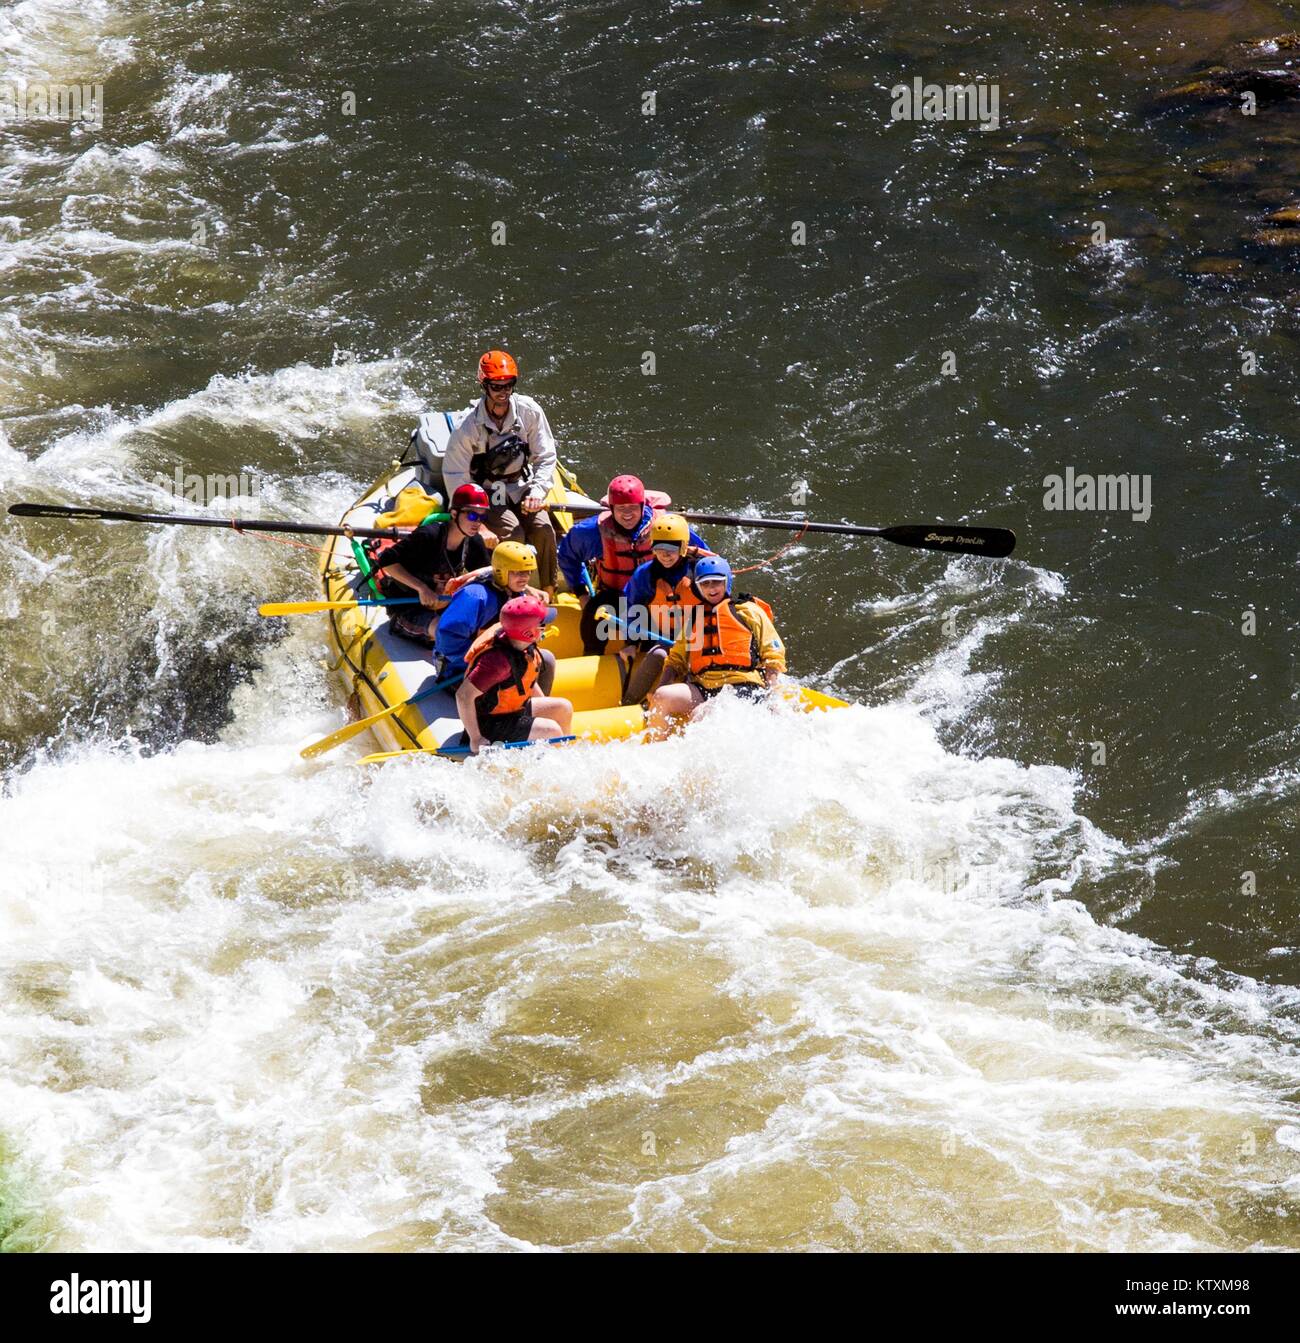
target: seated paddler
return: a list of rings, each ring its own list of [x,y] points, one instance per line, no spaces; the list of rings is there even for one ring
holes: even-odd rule
[[[665,734],[676,720],[693,717],[708,700],[729,690],[748,698],[761,698],[777,684],[786,667],[784,646],[775,628],[768,603],[744,593],[733,594],[733,578],[730,564],[721,556],[707,555],[695,562],[693,584],[699,603],[684,613],[683,628],[666,657],[660,687],[651,695],[649,723],[652,733]]]
[[[702,538],[691,528],[683,515],[657,512],[650,525],[651,558],[634,570],[623,593],[621,633],[637,659],[627,673],[622,700],[624,704],[642,703],[659,682],[669,648],[683,630],[685,613],[700,602],[694,586],[695,562],[709,552]]]
[[[542,624],[549,623],[555,616],[554,609],[547,607],[543,593],[529,585],[537,573],[538,560],[534,548],[519,541],[500,541],[493,551],[489,569],[473,573],[457,590],[438,620],[434,643],[434,667],[440,678],[463,676],[466,668],[466,655],[480,632],[497,621],[502,607],[513,597],[528,594],[542,605],[544,613]],[[554,678],[555,656],[547,651],[543,656],[542,689],[548,690]]]
[[[433,647],[438,616],[452,599],[446,591],[449,580],[489,566],[491,556],[482,535],[488,500],[485,490],[473,483],[458,487],[452,498],[447,519],[426,522],[376,555],[382,565],[380,589],[388,597],[418,596],[420,606],[394,606],[389,611],[392,630],[404,637]]]
[[[601,654],[606,637],[618,637],[615,629],[605,635],[598,614],[602,606],[615,605],[636,568],[650,557],[650,527],[653,516],[671,503],[669,496],[658,491],[648,491],[638,477],[624,473],[611,480],[600,515],[579,520],[564,536],[559,547],[559,568],[581,607],[580,631],[586,655]]]
[[[530,595],[512,597],[500,609],[500,620],[478,634],[466,654],[467,673],[455,697],[470,754],[476,754],[484,745],[549,739],[567,734],[572,720],[573,706],[568,699],[549,697],[541,683],[546,654],[538,647],[547,610],[545,603]]]

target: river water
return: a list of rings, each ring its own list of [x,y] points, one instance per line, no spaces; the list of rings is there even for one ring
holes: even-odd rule
[[[0,495],[15,499],[191,511],[176,482],[234,475],[241,495],[213,513],[332,521],[382,471],[422,409],[467,404],[480,350],[509,347],[587,490],[630,468],[692,507],[887,523],[963,518],[1017,529],[1011,561],[958,560],[828,536],[805,541],[746,581],[774,604],[796,674],[857,707],[811,718],[729,703],[671,743],[561,749],[528,760],[354,768],[364,741],[307,764],[296,748],[344,721],[316,620],[259,621],[257,602],[315,595],[309,552],[218,532],[7,520],[0,528],[5,674],[0,680],[0,1241],[9,1249],[1231,1249],[1300,1247],[1300,1043],[1296,353],[1298,249],[1248,240],[1300,193],[1300,104],[1237,108],[1159,99],[1207,62],[1248,63],[1236,44],[1300,27],[1294,8],[1263,3],[1014,5],[978,17],[951,3],[589,3],[26,0],[0,11],[0,84],[103,84],[103,125],[26,118],[0,125]],[[998,84],[999,126],[890,120],[891,86],[913,80]],[[1046,509],[1046,478],[1067,472],[1149,477],[1150,514]],[[782,539],[754,529],[710,536],[739,563],[757,563]]]

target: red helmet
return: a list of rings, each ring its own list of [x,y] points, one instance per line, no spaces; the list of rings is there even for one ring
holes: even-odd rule
[[[614,478],[610,483],[606,497],[610,507],[625,505],[643,505],[645,500],[645,488],[641,480],[634,475],[624,474]]]
[[[542,601],[530,595],[522,595],[511,599],[502,606],[499,618],[503,630],[508,638],[533,642],[538,638],[548,609]]]
[[[480,485],[473,483],[467,483],[458,487],[454,492],[451,499],[450,511],[454,512],[469,509],[479,509],[488,510],[491,506],[486,492]]]
[[[492,350],[481,356],[478,368],[478,379],[480,383],[489,380],[495,381],[518,378],[518,370],[515,360],[506,351]]]

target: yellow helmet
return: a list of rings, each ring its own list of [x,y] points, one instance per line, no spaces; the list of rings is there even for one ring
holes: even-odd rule
[[[689,545],[690,535],[689,524],[682,515],[671,513],[656,513],[652,520],[650,534],[651,545],[666,544],[676,544],[684,548]]]
[[[493,579],[499,586],[506,587],[510,573],[521,571],[537,572],[538,568],[536,550],[530,545],[511,540],[500,541],[492,553],[492,565]]]

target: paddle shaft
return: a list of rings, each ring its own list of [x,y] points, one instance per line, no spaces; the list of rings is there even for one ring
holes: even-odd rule
[[[673,510],[690,522],[714,525],[761,528],[878,538],[910,547],[999,558],[1009,555],[1014,548],[1016,540],[1014,533],[1007,529],[961,524],[908,524],[885,527],[870,527],[847,523],[833,523]],[[598,510],[574,505],[565,510],[576,516],[592,517]]]
[[[570,742],[577,739],[573,734],[559,737],[501,743],[486,743],[480,749],[479,754],[497,749],[512,749]],[[470,755],[470,747],[462,747],[443,747],[432,753],[442,756]]]
[[[416,604],[421,600],[417,597],[405,598],[371,599],[344,601],[315,601],[272,603],[263,603],[257,608],[260,615],[273,618],[304,614],[316,614],[330,611],[352,609],[360,607],[384,607],[407,604]]]
[[[605,612],[610,622],[624,632],[628,629],[627,623],[615,614],[612,608],[604,604],[597,612],[598,616]],[[670,647],[675,643],[673,639],[648,631],[643,637],[649,641]]]
[[[897,544],[952,553],[978,554],[993,558],[1005,557],[1015,548],[1015,534],[1007,529],[945,524],[912,524],[879,528],[845,523],[830,523],[684,511],[683,517],[698,523],[868,537],[877,537]],[[309,535],[399,539],[407,533],[395,529],[326,526],[321,524],[207,518],[194,516],[150,514],[116,510],[20,503],[9,506],[8,512],[15,516],[75,520],[121,521],[159,525],[185,525],[253,532],[274,532]],[[602,510],[576,505],[558,509],[584,518]]]
[[[461,677],[453,676],[424,689],[409,698],[366,718],[352,722],[302,749],[299,754],[305,759],[311,759],[323,754],[405,708],[421,701],[440,691],[447,690],[459,685]]]
[[[283,533],[322,536],[352,536],[364,538],[401,539],[407,532],[393,528],[387,529],[331,526],[283,521],[268,521],[212,518],[184,515],[163,515],[104,509],[20,503],[9,506],[8,514],[24,517],[82,520],[118,521],[159,525],[187,525],[237,531]]]

